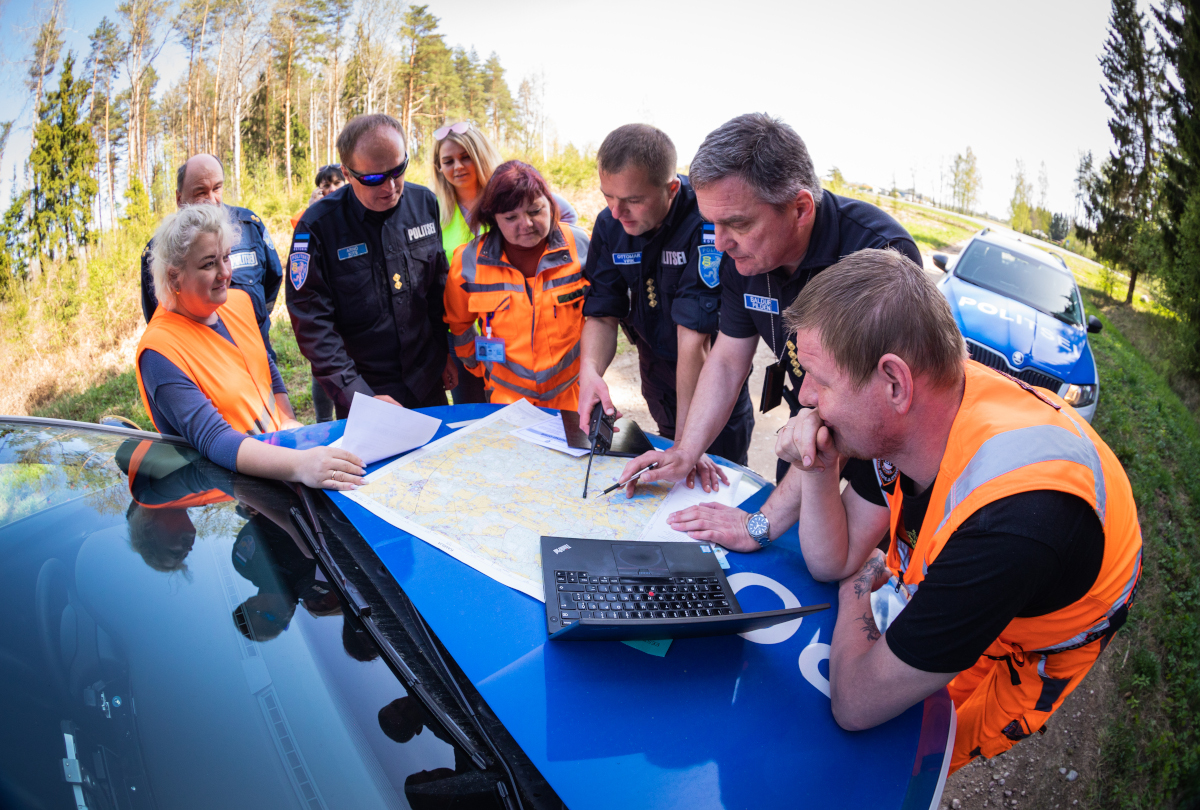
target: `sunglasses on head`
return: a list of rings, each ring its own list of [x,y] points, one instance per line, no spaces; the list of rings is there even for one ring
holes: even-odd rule
[[[363,185],[369,187],[377,187],[389,180],[400,178],[406,172],[409,162],[407,154],[405,160],[398,166],[383,173],[361,174],[343,164],[342,169]]]
[[[452,132],[456,134],[462,134],[472,128],[472,123],[464,121],[442,127],[434,131],[434,137],[435,141],[440,141],[447,137]]]

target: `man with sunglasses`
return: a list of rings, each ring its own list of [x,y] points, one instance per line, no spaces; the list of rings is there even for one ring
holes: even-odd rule
[[[272,241],[263,221],[249,209],[232,206],[224,206],[238,227],[238,241],[231,249],[230,257],[233,271],[230,287],[243,290],[251,297],[257,321],[267,350],[273,361],[276,357],[269,338],[271,312],[274,307],[283,277],[281,264]],[[224,176],[222,163],[210,154],[198,154],[185,161],[176,171],[176,200],[178,208],[196,204],[223,205]],[[152,241],[144,249],[141,259],[141,294],[144,317],[149,322],[158,304],[154,291],[151,271]]]
[[[448,359],[447,328],[443,320],[443,294],[448,267],[443,248],[436,198],[429,189],[403,181],[409,159],[403,126],[392,116],[377,114],[354,117],[338,136],[337,146],[347,184],[308,207],[297,225],[289,256],[286,298],[295,336],[320,385],[333,399],[338,419],[346,416],[356,392],[412,408],[446,404],[445,390],[453,387],[458,374]]]

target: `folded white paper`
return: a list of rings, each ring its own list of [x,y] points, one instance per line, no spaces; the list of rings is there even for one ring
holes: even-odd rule
[[[513,431],[513,435],[538,445],[577,457],[588,455],[590,451],[586,449],[573,448],[568,444],[564,427],[561,416],[550,418],[531,427],[522,428]]]
[[[340,442],[342,448],[357,455],[367,464],[397,455],[428,443],[436,433],[441,423],[439,419],[356,392],[352,401],[344,434]]]

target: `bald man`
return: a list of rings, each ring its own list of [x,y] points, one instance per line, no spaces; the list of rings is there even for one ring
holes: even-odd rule
[[[281,265],[274,246],[262,220],[249,209],[225,205],[231,219],[239,229],[238,240],[231,249],[233,277],[230,286],[244,291],[250,295],[266,348],[274,360],[275,355],[269,339],[270,318],[283,278]],[[190,158],[178,168],[176,176],[176,201],[178,207],[197,204],[223,205],[224,176],[222,163],[213,155],[199,154]],[[141,293],[144,318],[149,322],[157,306],[151,275],[151,242],[146,246],[141,259]]]

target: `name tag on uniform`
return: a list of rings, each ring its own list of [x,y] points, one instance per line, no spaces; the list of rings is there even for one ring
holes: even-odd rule
[[[364,243],[342,248],[337,251],[339,260],[347,260],[368,253],[368,246]]]
[[[744,302],[745,308],[750,310],[773,314],[780,314],[779,303],[777,299],[762,296],[752,295],[748,293],[744,295]]]
[[[239,251],[230,255],[231,266],[234,270],[242,268],[257,266],[258,262],[257,254],[253,251]]]
[[[489,338],[478,335],[475,339],[475,346],[476,360],[486,362],[494,362],[505,363],[505,340],[500,338]]]
[[[614,264],[619,265],[637,265],[641,263],[642,257],[641,251],[633,253],[613,253],[612,256]]]

